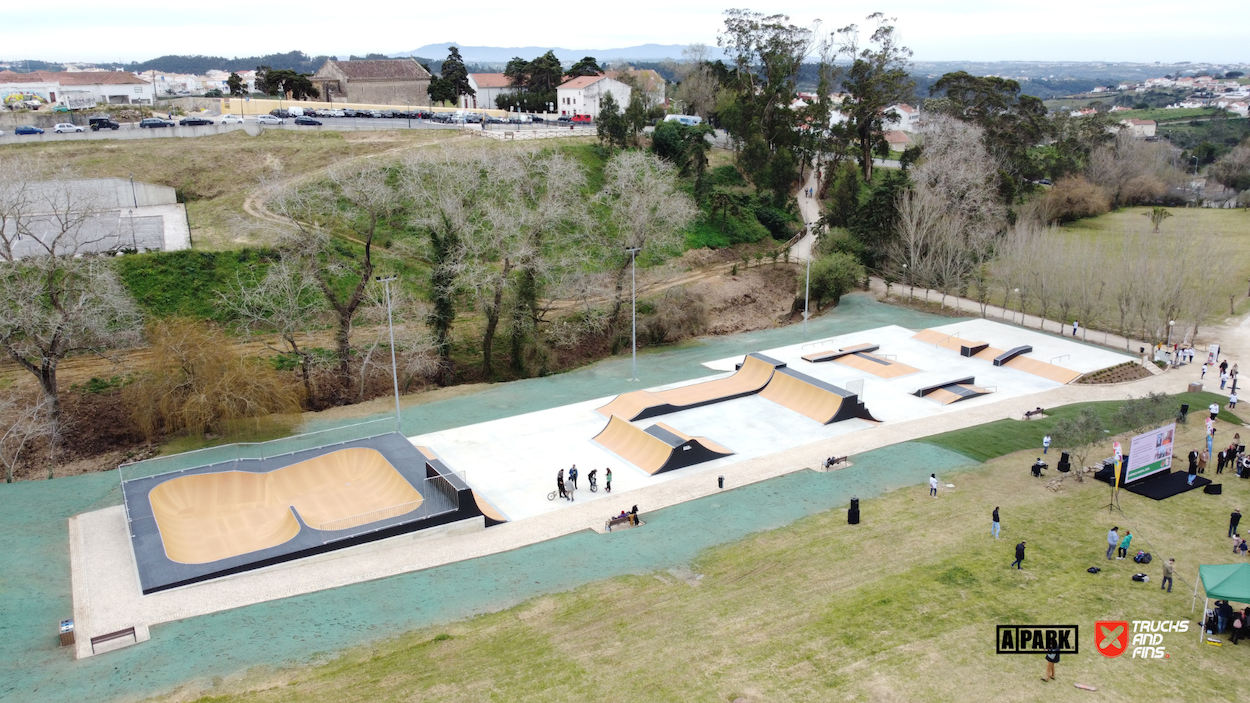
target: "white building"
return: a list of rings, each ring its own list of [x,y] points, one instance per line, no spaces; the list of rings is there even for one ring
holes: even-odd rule
[[[152,104],[152,84],[123,71],[57,72],[38,71],[26,73],[2,71],[0,75],[0,100],[8,100],[8,96],[24,93],[37,95],[47,102],[77,108],[89,107],[99,103],[118,104]]]
[[[1130,119],[1126,119],[1120,121],[1133,137],[1154,137],[1156,134],[1156,122],[1152,120]]]
[[[919,111],[917,108],[906,104],[897,104],[886,108],[884,112],[887,116],[891,115],[895,116],[895,120],[888,125],[902,132],[913,133],[918,131]]]
[[[582,114],[589,115],[593,118],[598,116],[601,102],[606,95],[611,93],[622,112],[629,103],[632,89],[627,85],[604,75],[576,77],[557,87],[557,110],[560,115],[572,116]]]
[[[607,71],[605,75],[610,78],[620,81],[640,90],[646,107],[649,108],[666,103],[666,82],[662,76],[652,69],[630,69],[617,71]]]
[[[498,109],[497,98],[502,95],[512,93],[516,91],[509,78],[502,73],[469,73],[468,77],[469,85],[475,91],[474,95],[463,95],[460,99],[460,107],[466,109]]]

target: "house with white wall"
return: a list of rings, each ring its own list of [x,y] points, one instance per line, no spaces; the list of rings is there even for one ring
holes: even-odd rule
[[[469,73],[468,78],[469,85],[474,91],[474,95],[463,95],[460,99],[460,107],[464,109],[498,109],[497,98],[502,95],[512,93],[516,91],[509,78],[502,73]]]
[[[918,131],[919,113],[918,109],[907,104],[897,104],[885,108],[884,113],[887,115],[893,115],[896,119],[891,122],[889,126],[899,131],[910,133]]]
[[[4,71],[0,73],[0,97],[22,93],[35,94],[51,103],[62,104],[76,109],[92,106],[99,103],[118,104],[152,104],[152,88],[149,83],[125,71],[52,72],[39,71],[24,73]]]
[[[594,76],[584,76],[571,79],[557,87],[557,110],[561,116],[590,115],[593,119],[598,116],[602,100],[610,93],[622,111],[629,103],[632,89],[628,85],[601,74]]]

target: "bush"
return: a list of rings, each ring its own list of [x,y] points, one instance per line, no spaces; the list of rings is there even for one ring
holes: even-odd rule
[[[712,184],[718,186],[745,186],[748,184],[736,166],[732,165],[722,165],[711,170],[710,177]]]
[[[662,297],[653,301],[653,312],[639,319],[640,331],[649,344],[661,344],[699,335],[707,329],[707,307],[702,295],[680,287],[667,289]]]
[[[857,260],[862,262],[865,248],[862,242],[846,229],[836,227],[829,230],[818,239],[816,246],[816,255],[821,256],[837,253],[844,253],[852,256]]]
[[[684,126],[677,122],[661,122],[656,127],[652,135],[651,148],[652,152],[660,158],[671,163],[679,163],[683,157],[686,149],[684,131]]]
[[[756,219],[767,229],[774,239],[784,241],[790,239],[795,232],[792,224],[795,219],[792,215],[778,208],[762,204],[757,204],[752,208]]]
[[[865,269],[852,255],[844,253],[834,253],[816,260],[811,263],[810,298],[818,312],[828,304],[837,305],[843,295],[852,290],[866,275]],[[798,275],[798,297],[801,299],[806,280],[806,271],[801,270]]]
[[[1050,190],[1029,204],[1026,210],[1032,213],[1037,220],[1045,224],[1060,223],[1104,214],[1110,210],[1111,199],[1106,190],[1091,183],[1081,175],[1071,175],[1063,178],[1056,182]]]
[[[718,214],[714,216],[705,213],[689,226],[685,234],[687,248],[708,248],[715,249],[728,247],[740,243],[751,243],[759,241],[770,236],[769,232],[749,211],[740,216],[726,215],[722,226],[722,216]]]

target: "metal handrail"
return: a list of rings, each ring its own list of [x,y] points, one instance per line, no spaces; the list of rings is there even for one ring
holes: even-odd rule
[[[1049,363],[1054,364],[1058,360],[1065,359],[1070,359],[1070,354],[1065,354],[1052,358]]]

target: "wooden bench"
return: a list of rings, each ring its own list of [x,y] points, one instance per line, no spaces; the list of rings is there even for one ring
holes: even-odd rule
[[[830,468],[841,463],[846,463],[849,459],[849,454],[848,456],[827,458],[822,464],[822,468]]]
[[[633,526],[632,520],[632,516],[627,514],[626,516],[618,517],[614,517],[607,520],[605,524],[605,531],[611,532],[614,526],[622,525],[623,524]]]
[[[514,139],[515,137],[514,132],[510,131],[505,131],[504,134],[504,138],[507,139]]]
[[[1040,407],[1033,410],[1025,411],[1023,419],[1027,421],[1031,419],[1036,416],[1041,416],[1044,414],[1044,410]]]

